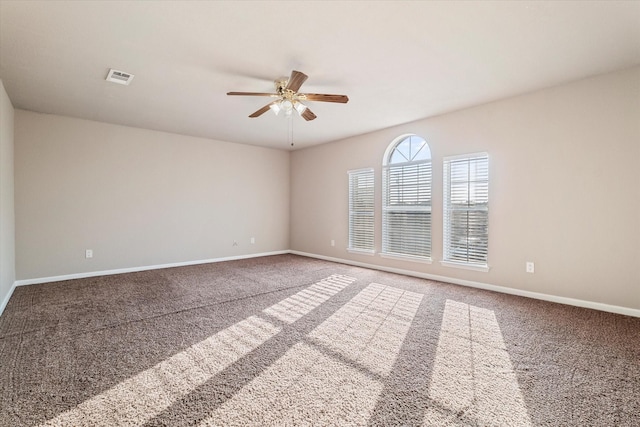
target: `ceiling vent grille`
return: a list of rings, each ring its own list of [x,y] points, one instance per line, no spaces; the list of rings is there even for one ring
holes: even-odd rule
[[[108,74],[105,80],[112,82],[125,85],[129,85],[135,75],[126,72],[110,69]]]

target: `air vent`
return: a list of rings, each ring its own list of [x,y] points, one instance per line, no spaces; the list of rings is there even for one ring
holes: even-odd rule
[[[125,85],[129,85],[131,81],[134,77],[134,75],[126,72],[110,69],[110,70],[105,80],[112,82]]]

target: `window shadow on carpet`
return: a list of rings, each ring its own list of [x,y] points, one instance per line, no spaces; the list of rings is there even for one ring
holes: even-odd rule
[[[63,425],[140,425],[205,426],[306,424],[315,425],[412,425],[436,426],[461,423],[530,426],[529,417],[495,316],[492,311],[452,300],[424,301],[426,295],[378,283],[354,285],[356,278],[334,274],[224,329],[45,422],[40,427]]]
[[[44,426],[65,425],[118,425],[127,424],[140,425],[155,417],[217,376],[258,348],[281,331],[283,327],[266,319],[271,315],[280,319],[283,324],[295,322],[356,280],[347,276],[333,275],[264,310],[265,318],[258,316],[251,316],[201,341],[148,369],[83,402],[71,409],[40,425]]]

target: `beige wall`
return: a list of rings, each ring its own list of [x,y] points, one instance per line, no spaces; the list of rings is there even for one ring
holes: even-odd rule
[[[16,277],[25,280],[69,274],[230,257],[288,249],[359,262],[605,304],[640,309],[640,141],[640,68],[634,68],[404,125],[292,153],[18,110],[15,114],[15,253],[13,249],[13,176],[11,172],[13,149],[13,109],[5,92],[1,90],[2,229],[0,303]],[[433,264],[422,264],[347,253],[347,170],[374,166],[377,184],[376,243],[380,251],[380,185],[382,156],[387,146],[398,135],[415,132],[429,141],[434,161],[433,224]],[[491,159],[489,273],[442,267],[438,261],[442,258],[442,159],[446,156],[487,150]],[[536,274],[525,274],[524,262],[535,261]],[[93,259],[84,259],[85,248],[94,250]]]
[[[345,140],[293,152],[291,162],[291,250],[372,264],[586,301],[640,309],[640,68],[634,68],[472,108]],[[395,137],[407,133],[414,133],[426,138],[430,145],[434,164],[432,265],[348,253],[348,217],[347,170],[375,167],[377,188],[376,247],[379,252],[381,243],[380,188],[382,157],[387,146]],[[442,259],[442,159],[446,156],[487,151],[490,157],[490,210],[489,273],[443,267],[438,261]],[[525,273],[525,261],[535,261],[536,274]],[[330,239],[336,239],[336,247],[330,247]]]
[[[2,312],[15,282],[15,248],[14,193],[14,109],[0,79],[0,314]]]
[[[193,261],[285,250],[289,249],[289,152],[216,141],[51,115],[15,110],[16,271],[18,279],[29,279],[79,273]],[[85,260],[85,249],[92,249],[95,257]],[[255,237],[255,244],[250,244],[250,237]]]

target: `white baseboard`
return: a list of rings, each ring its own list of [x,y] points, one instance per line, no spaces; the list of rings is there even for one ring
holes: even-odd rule
[[[541,293],[522,290],[484,283],[466,280],[401,269],[376,265],[343,259],[314,254],[297,251],[290,251],[290,253],[298,255],[351,265],[378,270],[410,276],[449,283],[514,295],[563,304],[586,308],[619,314],[636,317],[640,317],[640,310],[626,307],[612,305],[577,299],[558,296]]]
[[[8,303],[17,285],[15,281],[11,287],[7,295],[6,296],[0,304],[0,314],[1,316]]]
[[[2,302],[0,306],[0,316],[6,306],[16,286],[20,286],[99,276],[135,272],[158,269],[203,264],[285,254],[292,254],[378,270],[426,279],[433,280],[514,295],[580,307],[636,317],[640,317],[640,310],[631,308],[546,294],[472,281],[389,267],[315,254],[292,250],[284,250],[271,252],[183,262],[109,270],[80,273],[15,281],[9,293]]]
[[[64,275],[38,278],[21,280],[16,281],[13,287],[20,286],[53,282],[83,278],[118,274],[136,272],[159,269],[194,265],[221,262],[268,256],[286,254],[290,253],[289,249],[281,251],[277,251],[244,255],[226,257],[202,260],[190,261],[148,266],[136,267],[108,270],[79,273]]]

